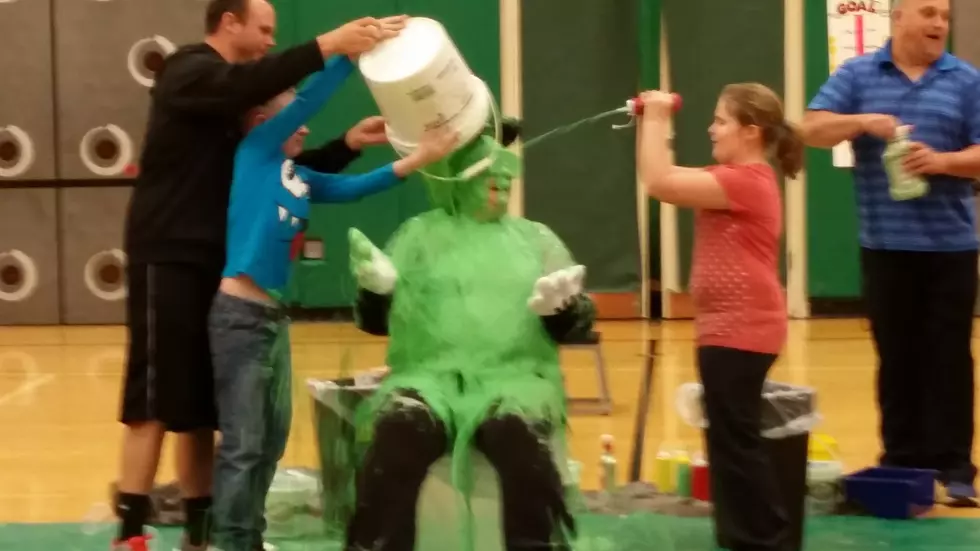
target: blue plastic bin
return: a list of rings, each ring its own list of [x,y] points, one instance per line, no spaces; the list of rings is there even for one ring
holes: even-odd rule
[[[846,500],[849,506],[858,508],[862,511],[879,518],[890,519],[908,519],[917,517],[932,509],[935,501],[935,484],[938,473],[932,470],[874,467],[851,474],[844,479],[844,491]]]

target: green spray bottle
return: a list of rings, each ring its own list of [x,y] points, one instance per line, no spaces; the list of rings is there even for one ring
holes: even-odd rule
[[[901,126],[896,129],[895,134],[886,147],[883,156],[883,162],[889,181],[890,194],[893,200],[900,201],[914,199],[922,196],[928,193],[930,188],[928,182],[920,176],[908,174],[902,167],[902,162],[909,152],[910,146],[909,136],[910,126]]]

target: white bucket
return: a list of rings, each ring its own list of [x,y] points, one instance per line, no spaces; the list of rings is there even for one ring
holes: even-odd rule
[[[385,41],[359,58],[359,69],[386,122],[386,133],[391,144],[400,155],[405,156],[412,152],[426,130],[447,126],[460,134],[459,147],[465,145],[482,133],[491,114],[494,100],[485,83],[472,73],[443,26],[431,18],[411,18],[398,36]]]

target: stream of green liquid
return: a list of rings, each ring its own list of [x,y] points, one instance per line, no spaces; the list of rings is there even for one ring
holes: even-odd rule
[[[582,126],[596,122],[614,115],[623,113],[623,108],[618,108],[579,120],[575,122],[552,129],[523,143],[523,149],[527,149],[547,139],[571,132]]]

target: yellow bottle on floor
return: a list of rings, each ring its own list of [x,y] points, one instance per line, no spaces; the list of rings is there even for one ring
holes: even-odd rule
[[[675,479],[672,478],[672,467],[671,454],[665,451],[660,451],[655,459],[654,482],[660,493],[667,494],[672,494],[675,490]]]
[[[808,460],[826,462],[839,460],[839,450],[837,442],[834,438],[828,435],[816,433],[810,436],[808,450]]]

